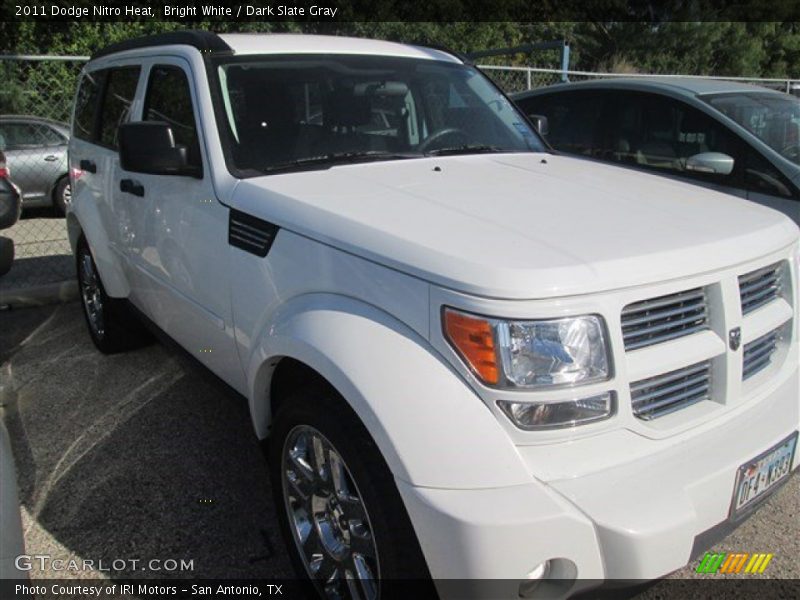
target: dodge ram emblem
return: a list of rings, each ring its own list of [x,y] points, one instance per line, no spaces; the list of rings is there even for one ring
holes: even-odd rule
[[[729,346],[732,351],[736,351],[740,347],[741,341],[741,327],[736,327],[729,332]]]

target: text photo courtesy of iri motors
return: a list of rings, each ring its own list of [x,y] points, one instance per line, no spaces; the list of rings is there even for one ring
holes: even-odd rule
[[[784,598],[800,596],[800,457],[800,78],[798,22],[660,20],[375,21],[341,5],[118,5],[98,16],[89,3],[30,5],[0,24],[0,591],[2,599],[280,597],[336,600],[574,598]]]

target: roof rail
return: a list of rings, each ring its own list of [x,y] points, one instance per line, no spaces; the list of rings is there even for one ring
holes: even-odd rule
[[[173,45],[186,45],[194,47],[202,53],[232,53],[233,49],[215,33],[207,31],[191,30],[186,30],[156,34],[135,38],[111,44],[95,52],[92,56],[91,60],[115,53],[131,50],[158,46]]]
[[[415,46],[419,48],[434,50],[448,54],[467,64],[472,64],[468,56],[464,53],[452,50],[452,49],[444,45],[421,42],[407,42],[399,41],[396,43]]]

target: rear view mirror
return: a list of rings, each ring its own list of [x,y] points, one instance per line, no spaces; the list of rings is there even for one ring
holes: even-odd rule
[[[704,152],[689,157],[686,161],[685,170],[693,172],[726,175],[730,174],[734,167],[734,159],[730,156],[723,153],[713,152]]]
[[[171,127],[167,123],[155,121],[130,122],[119,127],[119,145],[120,165],[124,171],[163,175],[183,175],[197,177],[202,177],[201,169],[188,165],[186,146],[176,145]]]
[[[537,131],[540,135],[545,136],[549,134],[549,125],[547,117],[543,115],[529,114],[528,117],[534,126]]]
[[[354,86],[354,96],[362,96],[366,95],[403,97],[407,95],[409,91],[407,83],[396,81],[383,81],[379,83],[361,83]]]

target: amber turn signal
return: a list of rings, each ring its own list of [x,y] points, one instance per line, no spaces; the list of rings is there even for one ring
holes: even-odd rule
[[[493,385],[499,382],[499,371],[494,341],[493,328],[489,321],[476,316],[472,316],[457,312],[450,309],[444,309],[444,328],[446,337],[461,357],[472,369],[482,382]]]

